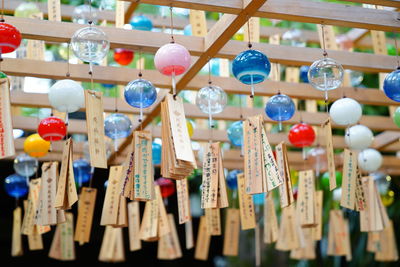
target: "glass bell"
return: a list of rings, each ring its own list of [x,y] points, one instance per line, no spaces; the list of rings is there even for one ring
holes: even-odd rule
[[[116,139],[125,138],[129,136],[132,130],[132,124],[130,120],[126,115],[118,113],[113,113],[105,118],[104,123],[105,135],[114,140]]]
[[[308,74],[308,79],[310,84],[315,88],[322,91],[327,91],[337,89],[341,84],[343,80],[344,71],[342,66],[334,60],[330,58],[324,58],[314,62],[310,67]]]
[[[295,112],[295,107],[294,103],[290,97],[286,95],[282,94],[279,93],[279,94],[272,96],[268,101],[265,108],[265,111],[268,117],[275,121],[279,121],[279,128],[281,131],[281,123],[282,121],[286,121],[292,118]]]
[[[74,55],[83,61],[92,63],[99,62],[104,59],[107,55],[110,47],[110,43],[105,33],[100,29],[96,27],[86,27],[80,29],[75,32],[71,40],[71,45]]]
[[[14,161],[13,166],[16,173],[20,175],[25,177],[29,177],[35,174],[38,168],[38,160],[24,153],[19,155],[14,159]]]
[[[221,87],[213,85],[209,85],[200,89],[197,93],[196,100],[196,104],[203,113],[210,114],[216,114],[222,112],[225,107],[227,103],[227,96],[225,92],[223,91]]]
[[[241,121],[237,121],[233,123],[232,123],[227,130],[227,134],[230,141],[234,146],[242,146],[243,144],[243,122]]]
[[[157,91],[151,82],[143,79],[139,79],[129,82],[124,91],[124,96],[127,103],[133,107],[138,108],[145,108],[150,106],[156,101],[157,97]]]

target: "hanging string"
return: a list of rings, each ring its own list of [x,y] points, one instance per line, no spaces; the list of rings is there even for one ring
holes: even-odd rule
[[[68,43],[67,46],[67,68],[66,77],[70,77],[70,43]]]
[[[326,50],[325,37],[325,30],[324,26],[325,28],[324,24],[321,24],[322,40],[323,56],[326,57],[328,56],[328,54]]]
[[[140,110],[139,121],[140,125],[142,131],[142,123],[141,123],[143,120],[143,114],[142,101],[143,89],[141,86],[141,90],[140,97],[141,97],[140,102],[141,103]],[[142,76],[142,52],[143,51],[139,50],[139,57],[138,61],[139,65],[139,73],[138,75],[140,79]]]
[[[0,22],[4,22],[5,21],[4,18],[4,0],[2,0],[1,13],[1,15]]]
[[[400,62],[398,50],[398,46],[396,33],[394,33],[394,37],[395,45],[396,53],[397,69],[400,69]]]
[[[211,145],[213,138],[213,131],[214,125],[212,121],[211,104],[211,89],[212,91],[211,83],[212,85],[211,76],[211,64],[210,59],[209,57],[208,64],[208,80],[209,88],[208,105],[209,125],[210,133],[210,137],[209,144]]]
[[[251,39],[250,24],[250,19],[251,18],[247,17],[247,21],[248,37],[248,48],[251,49],[252,47]]]
[[[175,43],[173,33],[174,29],[173,24],[173,8],[171,4],[170,9],[170,23],[171,43]]]

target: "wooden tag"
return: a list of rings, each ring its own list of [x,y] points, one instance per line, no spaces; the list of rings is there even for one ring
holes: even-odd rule
[[[240,225],[240,221],[239,215],[240,217],[240,213],[239,209],[232,208],[228,208],[227,210],[226,208],[225,229],[224,236],[223,251],[223,255],[226,256],[238,256],[239,245]]]
[[[168,214],[168,218],[169,228],[172,230],[168,234],[161,237],[158,243],[158,250],[157,257],[158,259],[169,260],[173,260],[182,257],[182,253],[176,228],[174,220],[173,214]]]
[[[12,241],[11,256],[14,257],[21,256],[23,255],[22,240],[21,231],[22,211],[21,207],[18,207],[14,209],[13,214],[13,224],[12,237]]]
[[[41,225],[53,225],[65,222],[65,216],[63,210],[57,210],[54,206],[55,201],[56,197],[56,192],[58,176],[58,162],[45,162],[42,166],[42,174],[40,190],[36,214],[35,218],[36,224]]]
[[[140,225],[140,215],[139,202],[135,201],[132,201],[128,203],[128,212],[129,232],[129,237],[130,251],[134,251],[142,249],[141,248],[141,241],[139,237]]]
[[[146,131],[135,131],[134,134],[135,149],[134,158],[134,196],[135,200],[147,201],[153,199],[153,180],[152,155],[152,137],[150,132]]]
[[[206,220],[205,216],[201,216],[200,219],[199,227],[196,244],[194,258],[198,260],[202,260],[205,261],[208,259],[209,249],[211,237],[208,233],[207,230]]]
[[[315,212],[316,226],[312,228],[313,230],[313,236],[314,240],[321,240],[322,238],[323,215],[323,191],[321,190],[317,190],[319,191],[315,191]]]
[[[239,202],[240,211],[241,227],[242,230],[253,229],[255,228],[256,224],[255,214],[253,200],[251,195],[246,194],[245,189],[245,178],[243,173],[237,175],[238,192]]]
[[[194,247],[193,234],[193,225],[192,220],[189,220],[189,221],[185,223],[185,233],[186,249],[192,249]]]
[[[221,228],[220,209],[218,208],[207,208],[206,210],[205,208],[205,213],[207,229],[208,234],[212,236],[215,235],[221,235]]]
[[[294,204],[293,204],[283,209],[282,208],[282,212],[279,230],[278,239],[276,243],[276,250],[287,251],[295,249],[302,247],[302,232],[300,226],[298,222]]]
[[[344,152],[343,169],[343,174],[342,191],[340,204],[343,207],[354,210],[355,208],[355,193],[356,189],[357,169],[357,154],[345,148]]]
[[[182,224],[191,221],[190,204],[189,196],[188,183],[187,178],[179,180],[176,180],[176,186],[177,196],[178,206],[179,224]]]
[[[205,15],[205,11],[190,9],[189,17],[191,26],[192,28],[192,35],[194,36],[198,36],[203,37],[207,35],[207,23]]]
[[[73,155],[72,142],[72,138],[69,138],[65,143],[63,151],[61,168],[57,188],[56,199],[54,204],[55,208],[65,210],[71,209],[73,204],[78,201],[78,197],[76,189],[73,168]]]
[[[363,189],[362,178],[361,173],[357,167],[356,185],[355,193],[356,199],[356,209],[357,211],[364,210],[366,204],[365,204],[364,187]]]
[[[52,258],[63,261],[68,261],[75,260],[75,250],[73,238],[74,231],[73,228],[73,213],[65,212],[66,222],[58,224],[56,228],[51,246],[49,253],[49,257]]]
[[[158,204],[159,202],[156,196],[156,199],[146,202],[143,216],[139,234],[141,240],[148,241],[152,241],[157,240],[158,236],[158,231],[159,209]]]
[[[61,21],[61,7],[60,0],[48,0],[48,20],[51,21]]]
[[[43,248],[43,242],[42,237],[37,230],[38,226],[33,224],[34,222],[34,218],[35,210],[32,210],[32,208],[30,208],[31,210],[28,216],[28,211],[29,213],[28,208],[29,204],[27,199],[23,201],[24,211],[24,216],[21,229],[21,233],[24,228],[24,224],[30,224],[31,230],[32,228],[32,233],[28,235],[28,244],[29,250],[33,251],[36,250],[42,250]],[[34,179],[30,181],[30,186],[32,182],[34,180],[36,180],[40,181],[39,177],[38,179]],[[30,192],[29,194],[31,194],[31,185],[30,188]],[[28,222],[25,221],[30,220],[31,222],[26,223]],[[31,219],[27,219],[27,217],[31,217]],[[28,200],[30,197],[28,194]]]
[[[283,179],[280,174],[277,164],[274,157],[272,149],[268,141],[266,133],[264,127],[262,127],[262,119],[260,116],[261,132],[261,142],[263,149],[262,153],[263,151],[264,170],[266,178],[267,184],[267,190],[270,191],[279,186],[283,184]]]
[[[125,161],[123,165],[123,168],[121,174],[121,195],[132,200],[134,200],[134,191],[133,187],[134,183],[134,153],[133,151],[134,139],[132,140],[132,144],[131,146],[132,150],[127,156]]]
[[[391,261],[398,261],[399,257],[398,256],[397,246],[393,226],[393,222],[389,221],[388,225],[385,227],[383,231],[379,232],[378,233],[379,237],[379,241],[377,247],[378,248],[375,253],[375,260],[378,261],[386,262]]]
[[[123,28],[123,27],[125,23],[125,1],[116,1],[115,14],[115,27],[118,28]]]
[[[266,196],[264,206],[264,243],[269,244],[276,242],[278,238],[278,224],[274,203],[272,192],[269,192]]]
[[[299,222],[302,227],[308,227],[312,226],[316,224],[315,213],[315,188],[314,181],[315,179],[313,170],[306,171],[299,171],[299,181],[297,205],[297,212],[299,216]]]
[[[261,127],[260,123],[259,116],[254,116],[246,119],[243,123],[244,147],[244,167],[246,191],[247,194],[257,194],[262,193],[267,191],[267,187],[264,173],[263,158],[263,152],[261,144]]]
[[[0,127],[2,130],[0,133],[0,159],[1,159],[15,155],[15,151],[14,142],[12,120],[11,116],[10,93],[10,81],[8,77],[0,76]]]
[[[287,206],[291,205],[294,201],[294,199],[292,189],[292,185],[289,167],[288,162],[286,146],[284,142],[280,142],[275,148],[277,160],[277,164],[280,175],[282,177],[283,183],[279,186],[280,202],[281,208],[287,207]]]
[[[84,244],[89,242],[90,238],[92,224],[96,198],[97,191],[98,190],[94,188],[82,187],[79,201],[78,210],[78,215],[74,240],[79,242],[80,245]]]
[[[29,235],[28,236],[28,246],[30,251],[41,250],[43,250],[43,244],[42,235],[36,232],[36,233]]]
[[[50,227],[46,226],[47,227],[41,226],[36,226],[35,222],[35,218],[40,189],[40,187],[41,179],[39,178],[37,179],[32,179],[29,184],[29,189],[28,200],[25,202],[27,203],[25,209],[24,217],[22,222],[21,233],[25,235],[32,235],[36,232],[41,233],[50,231]],[[37,227],[39,229],[34,229]]]
[[[322,25],[317,25],[318,29],[319,36],[320,42],[321,47],[323,47],[322,31],[324,31],[324,36],[325,48],[328,50],[338,50],[338,46],[337,46],[335,34],[332,25],[324,25],[322,28]]]
[[[302,230],[304,238],[305,244],[303,247],[297,248],[291,251],[290,256],[291,259],[295,259],[300,260],[300,259],[307,260],[311,260],[316,258],[315,247],[315,242],[313,238],[313,228],[303,228]]]
[[[168,108],[170,123],[174,145],[176,157],[179,160],[195,163],[195,160],[191,145],[185,116],[184,111],[182,99],[178,97],[174,100],[173,96],[169,93],[166,97],[168,104]]]
[[[124,245],[123,243],[122,228],[115,228],[111,226],[106,226],[100,251],[99,257],[99,261],[116,263],[125,261]]]
[[[85,90],[86,121],[88,131],[88,135],[90,158],[90,162],[92,167],[107,168],[107,162],[105,142],[104,128],[103,105],[102,93],[90,90]]]
[[[121,195],[118,189],[120,188],[120,180],[121,176],[122,166],[112,166],[110,169],[109,180],[104,201],[101,219],[100,225],[126,226],[127,226],[126,201],[126,199]]]
[[[168,219],[164,203],[162,197],[160,189],[160,186],[155,186],[154,191],[155,189],[155,195],[156,199],[158,202],[158,208],[159,212],[158,213],[158,237],[160,237],[169,234],[171,231],[171,229],[168,222]]]
[[[329,185],[330,191],[334,190],[337,187],[336,182],[336,172],[334,158],[333,144],[332,137],[331,119],[329,117],[321,126],[324,131],[325,139],[325,146],[327,157],[327,161],[329,176]]]
[[[346,256],[346,260],[351,261],[351,252],[350,243],[349,228],[348,221],[345,219],[343,217],[342,211],[338,210],[331,210],[330,213],[329,227],[328,244],[328,255]]]

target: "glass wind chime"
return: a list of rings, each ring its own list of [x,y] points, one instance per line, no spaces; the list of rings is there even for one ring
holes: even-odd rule
[[[315,89],[319,90],[324,91],[324,96],[327,110],[328,108],[328,91],[331,90],[337,89],[342,83],[344,75],[344,71],[342,65],[333,59],[328,57],[328,54],[326,50],[325,37],[324,25],[321,26],[322,36],[322,40],[323,58],[316,61],[311,65],[308,71],[308,81]]]
[[[232,63],[232,72],[236,79],[245,84],[251,86],[251,93],[250,97],[253,98],[255,93],[254,85],[263,82],[267,78],[269,74],[271,69],[271,65],[269,60],[267,56],[261,52],[257,50],[252,49],[252,44],[250,40],[250,31],[249,22],[247,22],[249,37],[248,46],[248,50],[242,52],[236,56]]]
[[[160,47],[156,53],[154,59],[155,66],[160,73],[167,76],[171,76],[172,82],[172,92],[175,98],[176,96],[176,76],[185,73],[190,66],[191,59],[190,54],[187,49],[183,46],[179,44],[175,43],[173,32],[173,16],[172,7],[170,7],[170,15],[171,37],[171,42]]]

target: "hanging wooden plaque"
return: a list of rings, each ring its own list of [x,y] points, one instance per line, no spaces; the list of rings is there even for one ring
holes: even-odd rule
[[[329,117],[321,126],[324,131],[325,141],[325,146],[327,157],[327,161],[329,177],[329,185],[330,191],[334,190],[337,187],[336,182],[336,172],[334,158],[333,144],[332,137],[331,119]]]
[[[21,207],[18,207],[14,209],[13,214],[12,243],[11,254],[12,257],[22,256],[23,254],[22,241],[21,231],[22,211]]]
[[[193,232],[193,225],[192,220],[189,220],[189,221],[185,223],[185,237],[186,249],[192,249],[194,247]]]
[[[194,36],[198,36],[203,37],[207,35],[207,23],[205,15],[205,11],[190,9],[189,17],[192,30],[192,35]]]
[[[123,27],[125,23],[125,1],[116,1],[115,12],[115,27],[118,28],[123,28]]]
[[[182,253],[176,228],[174,219],[173,214],[168,214],[168,221],[169,227],[171,230],[171,232],[161,237],[160,238],[158,242],[158,250],[157,257],[158,259],[169,260],[173,260],[182,257]]]
[[[276,242],[278,238],[278,224],[274,203],[272,192],[269,192],[266,196],[264,206],[264,243],[269,244]]]
[[[206,220],[205,216],[201,216],[200,219],[199,227],[196,244],[194,258],[198,260],[202,260],[205,261],[208,259],[209,249],[211,238],[207,231],[207,227]]]
[[[218,208],[207,208],[206,210],[205,208],[205,213],[207,229],[208,234],[212,236],[215,235],[221,235],[221,226],[220,209]]]
[[[158,237],[160,237],[168,234],[171,232],[171,228],[170,228],[167,215],[165,206],[162,197],[161,193],[160,186],[156,185],[154,189],[155,191],[155,197],[158,202]]]
[[[105,142],[104,128],[103,105],[102,93],[90,90],[85,90],[86,121],[88,131],[88,135],[90,158],[90,162],[92,167],[103,168],[107,168],[107,162]]]
[[[50,249],[49,253],[49,257],[52,258],[63,261],[70,261],[75,260],[75,250],[73,237],[74,233],[73,224],[73,214],[68,212],[65,213],[66,220],[65,222],[57,225],[56,229]]]
[[[131,148],[131,152],[129,152],[125,160],[121,174],[121,195],[132,200],[134,200],[134,191],[133,187],[134,183],[134,153],[133,148],[135,139],[132,140]]]
[[[0,159],[12,156],[15,154],[13,131],[12,120],[11,116],[10,93],[10,82],[9,78],[0,72],[0,127],[3,131],[0,131]]]
[[[395,235],[393,227],[393,222],[389,221],[388,225],[385,227],[383,231],[379,232],[378,233],[379,236],[377,248],[378,248],[375,253],[375,260],[381,262],[398,261],[399,257],[398,258],[398,253]]]
[[[302,247],[304,243],[304,239],[302,231],[300,225],[298,216],[296,214],[295,205],[293,204],[283,209],[282,208],[282,212],[279,230],[278,239],[276,243],[276,250],[287,251],[295,249]]]
[[[228,208],[227,210],[226,208],[225,229],[224,236],[223,251],[223,255],[226,256],[237,256],[238,254],[239,246],[240,224],[240,213],[239,209],[232,208]]]
[[[51,21],[56,21],[61,22],[61,5],[60,0],[48,0],[48,20]]]
[[[240,211],[241,227],[242,230],[253,229],[255,228],[256,224],[255,214],[253,200],[251,195],[246,194],[245,189],[245,181],[244,174],[242,173],[237,175],[238,192],[239,202]]]
[[[74,203],[78,201],[78,197],[75,183],[73,167],[73,157],[72,138],[69,138],[65,143],[62,157],[62,161],[59,179],[58,180],[56,197],[54,205],[57,209],[67,210],[71,208]]]
[[[261,128],[261,144],[263,148],[262,154],[263,156],[264,166],[263,166],[267,183],[267,190],[270,191],[279,186],[283,184],[283,180],[281,176],[275,159],[273,153],[272,149],[267,138],[267,136],[264,128],[262,123],[262,119],[261,116],[259,117]]]
[[[342,192],[340,204],[343,207],[354,210],[355,208],[355,193],[356,189],[357,171],[357,154],[354,152],[347,149],[344,150],[343,171]]]
[[[130,251],[134,251],[142,249],[141,248],[141,241],[139,236],[140,226],[140,215],[139,202],[135,201],[132,201],[128,203],[128,212],[129,232],[129,237]]]
[[[80,196],[79,200],[78,211],[78,215],[74,240],[79,242],[80,245],[84,244],[89,242],[90,238],[92,224],[96,198],[97,191],[98,190],[94,188],[82,187]]]
[[[135,200],[147,201],[153,199],[153,179],[152,156],[152,137],[150,131],[135,131],[134,134],[135,149],[134,158],[134,196]]]
[[[314,181],[315,179],[313,170],[309,170],[305,171],[299,171],[299,185],[298,192],[297,209],[297,213],[299,216],[299,222],[302,227],[308,227],[316,225],[315,210],[315,188]]]
[[[313,236],[314,240],[320,240],[322,239],[323,213],[323,191],[321,190],[319,190],[315,192],[315,212],[316,226],[312,228],[313,230]]]
[[[141,224],[140,229],[139,235],[141,240],[148,241],[153,241],[158,239],[158,235],[159,213],[158,200],[156,197],[156,199],[149,201],[146,202],[143,216]]]
[[[278,169],[282,178],[283,182],[279,187],[280,201],[281,208],[287,207],[287,206],[291,205],[294,201],[291,178],[290,173],[288,162],[286,146],[283,141],[277,145],[275,149],[276,153],[277,163]]]
[[[176,180],[176,186],[177,196],[178,206],[179,224],[182,224],[187,222],[191,220],[190,207],[189,193],[188,186],[188,182],[187,178],[179,180]]]

